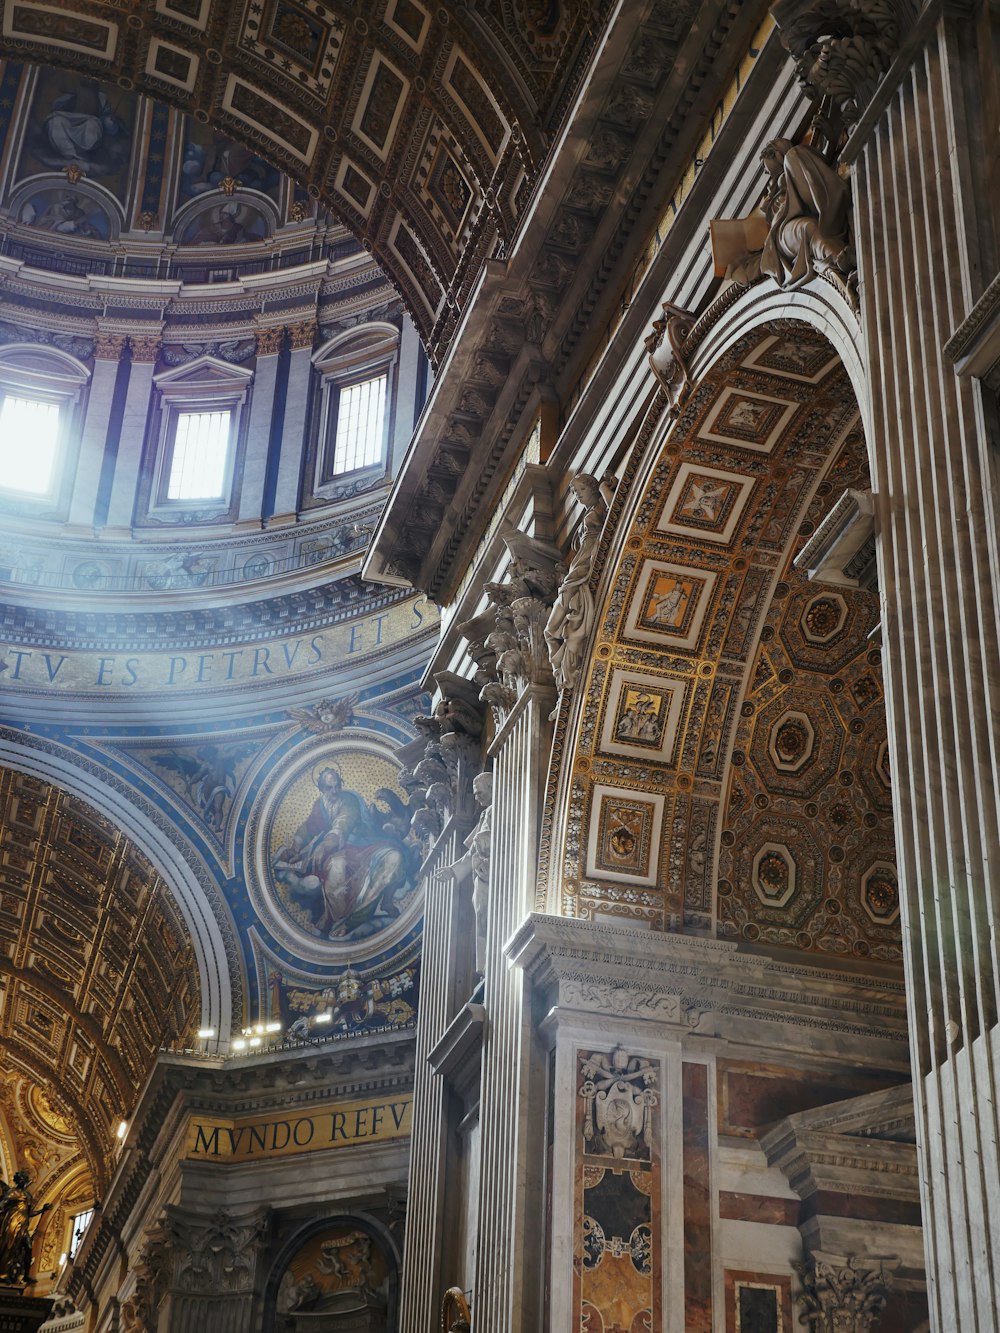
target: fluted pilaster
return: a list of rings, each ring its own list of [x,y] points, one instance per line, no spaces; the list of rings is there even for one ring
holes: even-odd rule
[[[998,576],[995,441],[991,441],[980,382],[959,378],[942,350],[983,286],[972,161],[978,129],[969,123],[967,83],[975,65],[959,18],[940,18],[900,85],[892,90],[855,163],[855,202],[864,332],[872,389],[870,424],[884,610],[884,649],[897,843],[907,948],[908,994],[923,1175],[924,1216],[933,1328],[1000,1330],[1000,1158],[998,1154],[997,916],[1000,911],[1000,817]]]

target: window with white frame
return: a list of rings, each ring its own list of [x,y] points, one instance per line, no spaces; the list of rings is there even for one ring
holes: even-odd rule
[[[337,395],[336,424],[332,465],[333,475],[339,475],[376,464],[382,460],[384,433],[384,413],[388,375],[384,372],[377,376],[340,387]]]
[[[25,344],[0,348],[0,500],[6,507],[39,514],[52,514],[67,503],[73,479],[81,400],[89,377],[86,367],[67,353],[47,347]]]
[[[305,505],[323,503],[377,484],[387,466],[394,383],[399,341],[399,330],[388,322],[374,321],[337,336],[314,353],[313,362],[319,377],[318,411],[314,414],[310,445],[312,489],[304,498]]]
[[[177,411],[175,416],[166,498],[171,501],[220,500],[224,498],[233,414],[231,409]]]
[[[60,404],[56,401],[30,397],[16,391],[3,393],[0,399],[0,483],[6,489],[38,497],[48,496],[53,489],[60,442]]]
[[[139,506],[158,522],[175,521],[179,511],[186,521],[223,518],[232,507],[240,427],[252,380],[252,371],[205,355],[187,364],[154,376],[156,396],[155,432],[151,440],[152,462]]]

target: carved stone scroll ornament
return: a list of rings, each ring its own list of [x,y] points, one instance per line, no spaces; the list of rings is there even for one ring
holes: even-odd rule
[[[667,394],[672,409],[679,409],[691,386],[688,367],[682,351],[684,341],[693,327],[696,318],[694,314],[668,302],[663,302],[661,317],[654,321],[651,332],[644,343],[653,373]]]
[[[715,273],[746,285],[767,274],[786,290],[800,287],[820,273],[831,274],[843,284],[852,301],[856,280],[856,261],[850,234],[850,194],[848,185],[814,148],[777,137],[766,144],[760,156],[770,179],[758,209],[743,219],[713,220],[710,224]]]
[[[869,1333],[873,1323],[885,1307],[891,1276],[880,1262],[868,1263],[854,1258],[840,1259],[814,1252],[806,1262],[794,1264],[805,1289],[798,1299],[802,1309],[799,1321],[815,1333]]]
[[[552,678],[546,628],[558,588],[567,571],[558,551],[549,544],[511,528],[502,536],[511,558],[505,581],[485,584],[489,607],[460,628],[469,645],[468,651],[479,666],[476,676],[482,702],[489,704],[499,725],[525,689],[534,686],[551,686]]]
[[[780,0],[770,10],[779,28],[783,44],[792,56],[800,82],[815,98],[829,98],[850,126],[857,123],[898,50],[903,26],[915,16],[907,0]]]
[[[595,606],[590,584],[603,528],[607,518],[617,479],[608,473],[600,482],[595,477],[581,473],[571,481],[571,490],[586,509],[576,548],[560,586],[544,629],[544,637],[557,690],[561,692],[573,689],[577,684],[595,619]]]
[[[598,1052],[582,1058],[581,1069],[583,1080],[579,1092],[585,1104],[583,1133],[588,1152],[623,1158],[648,1158],[651,1144],[651,1118],[657,1103],[657,1069],[651,1061],[632,1056],[619,1045],[608,1055]]]

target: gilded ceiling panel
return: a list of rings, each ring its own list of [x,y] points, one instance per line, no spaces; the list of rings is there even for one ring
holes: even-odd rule
[[[28,0],[0,0],[0,54],[72,70],[118,87],[94,127],[113,117],[121,127],[105,145],[114,160],[96,160],[84,169],[109,174],[126,170],[136,91],[176,105],[220,136],[230,136],[291,174],[364,240],[406,301],[421,332],[430,336],[446,293],[458,290],[494,247],[509,236],[540,166],[551,125],[561,117],[593,48],[608,6],[538,5],[519,0],[473,12],[464,6],[426,6],[416,0],[374,0],[360,7],[321,0],[250,0],[235,6],[220,0],[161,0],[132,14],[100,0],[64,0],[56,6]],[[43,148],[49,130],[63,143],[79,126],[61,105],[32,131]]]
[[[160,1046],[187,1035],[198,1014],[199,986],[196,963],[181,917],[162,879],[116,828],[83,803],[28,775],[0,769],[0,943],[2,947],[0,1029],[2,1060],[28,1081],[34,1128],[23,1144],[39,1143],[40,1160],[57,1160],[53,1143],[71,1125],[96,1187],[101,1189],[112,1171],[116,1126],[130,1114]],[[30,1169],[28,1147],[18,1148]]]
[[[749,335],[723,357],[687,398],[642,496],[604,605],[574,762],[563,868],[563,911],[587,917],[606,913],[648,921],[655,929],[705,929],[797,948],[897,959],[898,932],[879,652],[867,638],[877,621],[877,598],[867,591],[811,583],[791,566],[795,552],[847,486],[868,486],[864,441],[847,375],[827,341],[804,324],[789,322]]]

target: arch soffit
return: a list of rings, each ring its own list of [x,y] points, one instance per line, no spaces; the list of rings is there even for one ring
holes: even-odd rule
[[[225,1038],[240,1019],[245,1005],[243,973],[240,965],[235,926],[207,871],[200,872],[199,858],[188,848],[180,845],[176,830],[131,789],[111,777],[92,762],[71,758],[59,747],[40,741],[31,746],[10,732],[0,734],[0,766],[26,773],[74,795],[113,822],[142,853],[171,890],[187,928],[197,960],[201,998],[201,1025],[213,1027]]]
[[[717,861],[719,826],[735,725],[770,596],[815,489],[853,427],[865,395],[856,317],[837,291],[788,292],[769,286],[743,291],[704,328],[688,363],[693,389],[673,424],[664,433],[662,394],[651,407],[653,456],[641,461],[599,586],[588,682],[568,723],[567,761],[555,775],[572,813],[565,829],[553,828],[547,910],[573,915],[609,914],[650,920],[663,928],[714,925],[711,879]],[[797,372],[772,354],[789,330],[813,347],[815,367]],[[779,540],[762,538],[766,504],[772,519],[783,508]],[[648,736],[622,734],[622,718],[631,703],[634,716],[624,727]],[[789,495],[789,479],[805,471],[795,496]],[[732,629],[741,625],[737,652]]]
[[[398,0],[374,0],[363,18],[345,5],[284,12],[282,32],[276,7],[235,14],[225,0],[163,0],[127,24],[98,4],[73,0],[56,27],[39,21],[35,7],[7,6],[0,56],[75,70],[158,99],[213,125],[292,176],[335,213],[374,256],[408,306],[416,326],[433,351],[436,323],[448,293],[459,288],[490,251],[497,236],[510,233],[544,154],[546,129],[597,40],[601,24],[569,10],[551,33],[524,32],[511,13],[491,6],[483,18]]]

